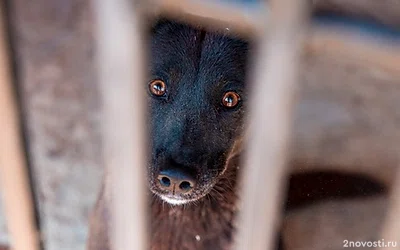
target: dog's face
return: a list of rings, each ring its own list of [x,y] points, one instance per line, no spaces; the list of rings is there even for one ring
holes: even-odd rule
[[[151,155],[149,165],[149,178],[151,191],[168,203],[176,205],[186,203],[197,200],[206,195],[223,175],[229,159],[237,142],[242,136],[244,128],[244,107],[247,95],[245,84],[248,44],[241,40],[220,34],[210,33],[181,24],[165,21],[161,21],[153,28],[151,40],[151,54],[150,58],[151,76],[146,86],[149,97],[150,119],[149,125],[151,148]]]

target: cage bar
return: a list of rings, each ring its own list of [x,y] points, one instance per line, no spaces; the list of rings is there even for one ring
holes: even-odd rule
[[[201,23],[201,25],[213,30],[224,30],[228,27],[235,33],[245,36],[257,36],[267,25],[259,25],[264,21],[264,17],[268,14],[268,10],[264,1],[254,3],[249,6],[248,2],[241,3],[206,0],[207,1],[195,0],[153,0],[150,12],[156,15],[162,14],[177,19],[181,19],[188,23],[196,24]]]
[[[391,247],[395,250],[400,250],[400,167],[398,167],[397,173],[396,180],[393,185],[391,193],[390,205],[388,211],[382,233],[381,238],[384,239],[387,244],[390,242],[395,242],[397,247]],[[387,247],[381,247],[380,250],[387,249]]]
[[[141,33],[140,20],[141,15],[133,2],[126,0],[100,0],[94,2],[97,15],[98,33],[98,45],[99,79],[103,104],[104,118],[103,124],[104,160],[106,169],[111,177],[109,188],[112,196],[111,244],[114,249],[147,249],[147,226],[146,209],[147,205],[146,196],[146,182],[147,178],[145,173],[146,137],[144,126],[145,117],[144,94],[142,87],[144,80],[144,48],[143,37]]]
[[[13,89],[8,49],[6,42],[7,33],[5,28],[3,4],[0,4],[0,115],[0,179],[1,190],[3,195],[8,231],[11,237],[13,250],[39,250],[39,234],[36,227],[35,220],[34,204],[32,194],[30,187],[25,155],[23,150],[18,109]]]
[[[272,11],[269,21],[270,27],[268,31],[264,31],[255,67],[252,102],[250,106],[249,137],[244,165],[245,170],[242,186],[242,209],[239,220],[238,242],[235,249],[240,250],[251,249],[256,250],[273,249],[276,237],[278,219],[280,215],[279,211],[284,187],[284,180],[290,130],[296,85],[299,70],[298,65],[306,21],[306,7],[303,1],[278,0],[270,2]]]
[[[400,45],[399,47],[400,40],[399,38],[395,39],[386,38],[382,37],[378,38],[371,36],[366,36],[354,35],[354,30],[344,27],[314,27],[311,34],[307,40],[305,51],[313,53],[333,55],[347,59],[355,59],[365,65],[371,65],[389,72],[395,75],[400,75]]]

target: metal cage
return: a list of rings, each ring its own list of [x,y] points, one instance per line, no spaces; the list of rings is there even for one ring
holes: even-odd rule
[[[246,170],[243,180],[244,184],[242,210],[239,220],[241,226],[237,236],[236,249],[264,250],[273,248],[276,227],[280,217],[281,192],[284,188],[284,178],[287,173],[288,142],[291,136],[291,124],[296,95],[300,55],[304,49],[326,53],[352,54],[363,58],[367,61],[400,73],[400,47],[373,42],[355,41],[344,32],[329,32],[333,30],[317,30],[312,38],[306,37],[306,31],[312,28],[308,19],[308,1],[270,0],[268,4],[270,8],[263,7],[244,9],[239,5],[223,2],[190,0],[161,0],[134,2],[124,0],[94,1],[97,18],[99,60],[100,64],[99,78],[105,113],[104,130],[105,162],[113,183],[113,195],[115,199],[113,224],[115,229],[112,236],[115,249],[147,249],[147,231],[145,186],[143,168],[130,166],[143,166],[145,153],[140,146],[145,142],[143,97],[138,84],[144,80],[145,44],[142,30],[143,16],[162,14],[175,18],[185,17],[187,22],[200,22],[215,29],[223,29],[228,23],[238,34],[255,37],[261,45],[252,79],[254,86],[249,128],[249,152],[245,157]],[[9,229],[15,250],[39,250],[39,235],[34,223],[33,202],[30,193],[19,127],[18,111],[13,98],[9,64],[8,49],[4,39],[7,35],[1,22],[0,37],[0,105],[2,121],[0,125],[0,175]],[[400,239],[400,170],[392,192],[392,205],[382,234],[383,238]],[[323,46],[328,40],[334,44],[329,50]],[[265,113],[263,106],[269,106],[268,118]],[[264,81],[275,83],[265,85]],[[120,168],[110,168],[116,164]],[[118,130],[113,124],[119,124]]]

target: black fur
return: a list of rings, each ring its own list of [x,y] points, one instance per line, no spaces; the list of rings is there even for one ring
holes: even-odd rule
[[[237,210],[236,184],[238,163],[238,157],[233,157],[244,131],[245,107],[248,89],[246,85],[246,69],[249,47],[247,42],[221,34],[211,33],[182,24],[162,21],[153,28],[151,47],[151,76],[149,82],[155,79],[162,79],[167,85],[167,93],[162,98],[149,95],[151,144],[151,157],[149,165],[150,188],[154,194],[151,203],[151,249],[156,250],[172,249],[177,250],[207,249],[212,250],[229,249],[233,241],[234,221]],[[186,205],[174,206],[161,200],[158,194],[163,194],[156,184],[159,171],[172,165],[189,170],[196,174],[198,184],[192,192],[181,197],[192,201]],[[232,109],[225,108],[222,104],[222,97],[226,91],[235,91],[242,97],[238,106]]]
[[[209,33],[203,30],[192,28],[186,25],[162,21],[153,28],[151,47],[151,76],[149,82],[158,78],[167,84],[167,92],[165,96],[155,97],[149,94],[150,116],[151,160],[149,164],[151,190],[157,194],[163,194],[156,184],[158,171],[171,167],[178,167],[196,174],[197,184],[192,193],[182,195],[183,199],[196,200],[207,194],[224,171],[229,157],[235,143],[242,135],[244,128],[244,105],[246,101],[247,89],[245,84],[248,43],[222,34]],[[234,91],[241,96],[241,102],[235,107],[230,109],[222,106],[222,96],[228,91]]]

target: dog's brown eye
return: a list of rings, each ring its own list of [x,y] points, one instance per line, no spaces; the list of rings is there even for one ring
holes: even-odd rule
[[[222,103],[225,107],[232,108],[238,105],[238,104],[240,100],[240,96],[236,92],[230,91],[225,93],[222,99]]]
[[[153,80],[149,85],[149,89],[152,94],[159,97],[164,95],[166,92],[166,84],[161,80]]]

